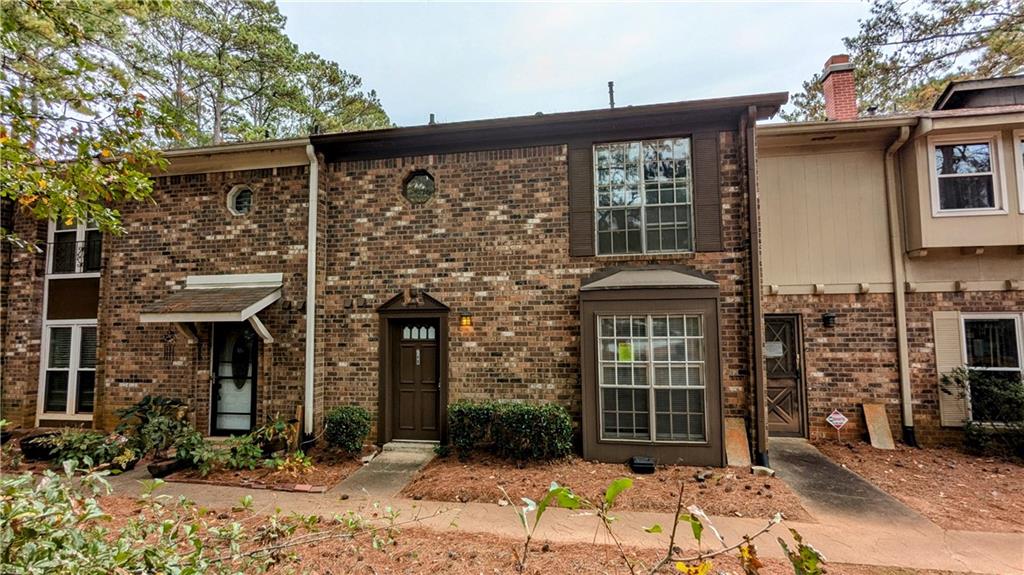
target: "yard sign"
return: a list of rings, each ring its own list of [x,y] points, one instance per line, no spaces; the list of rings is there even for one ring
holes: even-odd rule
[[[829,416],[826,417],[826,421],[837,430],[837,439],[840,439],[840,430],[849,422],[848,418],[836,409],[834,409]]]

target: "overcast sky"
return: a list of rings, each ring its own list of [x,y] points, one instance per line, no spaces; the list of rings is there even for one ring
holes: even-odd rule
[[[309,2],[279,0],[281,11],[288,17],[287,32],[303,51],[315,51],[363,78],[365,87],[375,89],[392,120],[401,126],[424,124],[432,111],[439,121],[455,121],[607,107],[607,81],[615,81],[616,105],[623,106],[776,91],[798,91],[802,81],[821,69],[829,55],[843,51],[841,39],[858,31],[857,19],[866,17],[869,6],[865,2],[658,3],[643,4],[377,3]]]

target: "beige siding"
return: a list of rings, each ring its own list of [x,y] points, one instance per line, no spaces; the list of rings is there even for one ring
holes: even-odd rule
[[[1021,124],[1011,124],[1007,126],[961,126],[951,129],[936,121],[934,130],[909,142],[902,152],[904,189],[907,220],[908,250],[955,247],[1015,246],[1024,244],[1024,219],[1017,180],[1023,176],[1017,173],[1019,166],[1015,157],[1017,151],[1012,130],[1020,128]],[[997,167],[999,183],[997,194],[1005,197],[1005,213],[986,215],[962,216],[934,216],[932,167],[929,162],[931,148],[929,142],[931,138],[998,131]]]
[[[764,284],[806,288],[815,284],[825,284],[828,291],[849,291],[851,287],[863,283],[873,284],[875,289],[891,290],[891,275],[884,181],[884,158],[882,148],[834,151],[818,149],[766,150],[759,160],[759,182],[761,190],[764,269]]]

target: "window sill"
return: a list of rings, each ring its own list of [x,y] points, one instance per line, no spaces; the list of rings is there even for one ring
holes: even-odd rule
[[[1000,208],[998,209],[976,209],[954,210],[944,210],[934,211],[932,215],[936,218],[957,217],[990,216],[1008,215],[1010,213],[1005,209]]]
[[[660,441],[625,439],[611,439],[599,438],[596,443],[603,444],[641,445],[648,446],[689,446],[693,447],[710,446],[710,441]]]
[[[78,421],[93,421],[93,414],[69,414],[65,412],[42,412],[37,414],[37,422],[40,420],[55,420]]]

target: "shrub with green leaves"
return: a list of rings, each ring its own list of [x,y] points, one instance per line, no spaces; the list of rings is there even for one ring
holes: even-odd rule
[[[38,440],[50,446],[52,454],[57,462],[73,461],[84,462],[89,462],[93,465],[102,465],[112,463],[123,469],[138,460],[138,454],[130,445],[128,439],[123,436],[116,434],[107,435],[93,430],[67,428],[61,430],[58,434]]]
[[[495,450],[498,455],[517,460],[549,460],[568,456],[572,450],[572,419],[564,407],[554,404],[501,403],[495,408],[491,432]]]
[[[448,408],[448,425],[450,442],[460,458],[464,458],[471,452],[486,442],[490,436],[491,428],[494,417],[494,411],[496,404],[492,402],[475,403],[463,400],[452,403]]]
[[[555,404],[502,403],[492,402],[474,403],[461,400],[450,405],[448,411],[449,433],[450,441],[461,458],[476,449],[490,447],[497,455],[521,461],[530,460],[549,460],[567,456],[571,453],[573,435],[571,418],[564,408]]]
[[[130,439],[132,447],[143,456],[153,453],[158,458],[164,457],[179,438],[190,430],[191,426],[187,420],[187,405],[180,399],[148,395],[134,405],[118,411],[121,420],[116,429],[117,433],[124,435]]]
[[[342,406],[329,411],[325,417],[325,438],[329,445],[339,448],[351,453],[357,453],[361,451],[370,430],[371,418],[367,410],[358,406]]]
[[[942,392],[960,399],[970,399],[971,420],[966,423],[964,429],[965,447],[971,452],[992,454],[1005,457],[1009,456],[1024,457],[1024,378],[1016,374],[1012,375],[960,368],[942,376]]]

